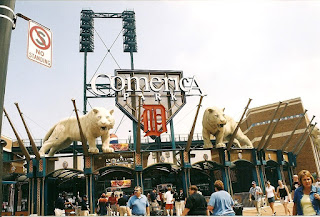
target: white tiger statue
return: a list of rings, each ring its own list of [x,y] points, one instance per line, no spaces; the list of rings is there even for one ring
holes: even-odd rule
[[[96,138],[101,136],[102,142],[102,148],[103,152],[114,152],[114,149],[110,147],[110,135],[109,130],[113,128],[115,121],[113,116],[114,110],[109,111],[104,108],[94,108],[85,115],[79,117],[83,133],[89,144],[89,149],[87,150],[91,153],[99,153],[99,150],[96,146]],[[48,156],[53,156],[58,151],[67,148],[74,141],[81,141],[80,133],[78,124],[76,116],[71,118],[65,119],[59,122],[51,128],[44,138],[44,142],[39,152],[40,156],[45,156],[46,152],[49,151]]]
[[[205,110],[202,122],[203,128],[202,132],[204,144],[203,148],[212,148],[213,146],[210,140],[211,133],[216,139],[216,148],[225,147],[225,143],[229,141],[237,125],[237,124],[231,117],[224,115],[224,109],[220,109],[216,107],[210,107]],[[237,147],[241,148],[240,142],[244,144],[243,148],[253,148],[252,144],[248,137],[244,135],[240,128],[239,128],[233,142]]]

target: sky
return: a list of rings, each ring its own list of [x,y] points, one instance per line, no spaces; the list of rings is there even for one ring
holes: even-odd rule
[[[236,120],[240,119],[249,98],[253,99],[249,108],[255,107],[299,97],[308,111],[308,116],[316,115],[315,121],[320,121],[319,83],[320,73],[320,1],[176,1],[30,1],[16,0],[15,12],[22,14],[49,28],[53,34],[53,55],[52,68],[48,68],[32,61],[27,58],[27,42],[28,22],[18,17],[16,29],[12,32],[4,106],[22,138],[27,136],[14,103],[18,102],[34,138],[42,139],[50,128],[60,120],[74,115],[71,99],[75,98],[79,110],[83,111],[83,74],[84,54],[79,52],[80,16],[81,9],[90,9],[95,12],[120,13],[126,10],[134,10],[136,15],[136,27],[138,52],[133,54],[135,69],[156,70],[182,70],[185,78],[195,76],[202,91],[208,95],[204,97],[195,132],[201,134],[202,128],[201,121],[205,108],[215,106],[226,109],[225,113]],[[123,52],[123,42],[122,35],[116,40],[122,29],[121,19],[95,19],[95,51],[88,54],[88,83],[95,73],[104,73],[113,75],[115,69],[130,69],[130,54]],[[123,114],[115,105],[115,99],[91,99],[88,108],[97,106],[115,110],[116,122],[114,130],[120,139],[126,139],[132,136],[132,123],[126,116],[120,124]],[[173,120],[175,134],[189,134],[200,97],[187,97],[187,103]],[[3,117],[2,134],[16,139],[7,121]],[[107,52],[104,43],[110,48],[113,43],[111,52],[117,62],[109,55],[101,62]]]

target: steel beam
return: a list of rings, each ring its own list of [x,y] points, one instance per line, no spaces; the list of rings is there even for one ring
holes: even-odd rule
[[[122,13],[94,13],[93,16],[93,18],[122,18]]]
[[[279,109],[281,104],[283,103],[281,102],[280,101],[274,113],[272,118],[271,119],[270,123],[267,128],[265,132],[258,145],[257,150],[260,151],[265,141],[266,136],[273,122],[273,120],[275,117]]]

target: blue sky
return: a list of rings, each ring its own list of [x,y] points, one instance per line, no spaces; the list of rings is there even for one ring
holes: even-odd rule
[[[136,19],[138,53],[134,54],[135,69],[183,70],[185,77],[195,75],[201,88],[207,95],[204,99],[196,129],[196,133],[201,133],[201,122],[204,108],[211,106],[226,107],[225,112],[236,120],[240,118],[248,99],[253,98],[250,108],[293,98],[301,97],[309,117],[316,115],[316,121],[320,120],[319,84],[320,56],[320,2],[315,1],[152,1],[28,1],[17,0],[15,12],[23,14],[51,29],[53,33],[53,67],[48,68],[27,59],[27,38],[28,22],[18,17],[17,27],[12,33],[4,106],[15,124],[22,138],[28,138],[13,102],[18,102],[25,116],[34,138],[43,138],[47,131],[57,122],[74,114],[71,98],[75,98],[80,112],[83,108],[83,53],[79,52],[80,13],[82,9],[90,9],[96,12],[120,13],[127,9],[136,11]],[[96,33],[95,36],[95,53],[88,53],[88,82],[95,73],[110,73],[119,68],[109,54],[98,70],[99,64],[106,53],[106,49]],[[199,100],[199,97],[188,97],[186,105],[174,120],[176,134],[188,134],[195,114],[195,107]],[[95,19],[95,28],[108,47],[112,44],[122,29],[121,19]],[[122,52],[122,35],[115,43],[111,51],[121,69],[130,69],[130,55]],[[89,100],[92,106],[103,106],[109,109],[115,108],[116,128],[124,114],[115,107],[114,99],[95,100]],[[131,121],[126,117],[117,132],[119,138],[128,139]],[[5,117],[3,121],[2,134],[15,138]]]

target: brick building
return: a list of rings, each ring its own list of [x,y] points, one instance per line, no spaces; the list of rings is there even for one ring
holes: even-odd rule
[[[300,98],[296,98],[284,101],[283,101],[269,129],[264,143],[268,149],[281,149],[282,147],[290,136],[295,127],[298,123],[299,119],[303,116],[305,109]],[[240,126],[242,130],[249,138],[252,142],[255,148],[257,148],[269,125],[279,103],[279,102],[270,104],[250,109],[248,111],[245,119]],[[312,173],[320,174],[320,150],[314,146],[311,138],[309,135],[303,147],[297,157],[297,165],[295,173],[296,173],[303,169],[307,169]],[[298,143],[310,121],[307,114],[305,116],[297,127],[291,139],[283,150],[289,152],[296,150],[295,147],[299,147]],[[268,137],[276,123],[275,122],[280,116],[285,107],[285,103],[289,103],[282,115],[269,143],[266,144]],[[263,141],[261,146],[263,145]]]

